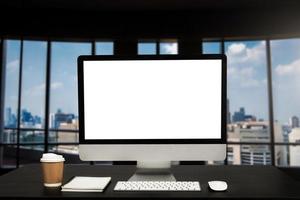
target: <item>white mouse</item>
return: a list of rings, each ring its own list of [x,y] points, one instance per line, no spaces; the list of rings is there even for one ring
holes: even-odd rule
[[[227,184],[225,181],[209,181],[208,184],[210,188],[211,189],[215,191],[223,191],[227,190],[228,185]]]

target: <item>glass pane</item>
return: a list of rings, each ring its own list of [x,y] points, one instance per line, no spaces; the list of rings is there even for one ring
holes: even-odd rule
[[[17,143],[17,130],[5,129],[4,129],[2,133],[2,143]]]
[[[0,156],[0,163],[1,168],[15,168],[16,166],[16,146],[12,145],[2,145],[4,146],[0,146],[0,152],[2,152],[2,156]]]
[[[300,49],[300,39],[287,39],[285,40],[275,40],[271,41],[271,54],[272,64],[273,86],[274,107],[275,131],[275,142],[289,142],[289,135],[293,129],[299,129],[300,105],[300,92],[299,94],[300,86]]]
[[[166,41],[161,41],[159,45],[159,53],[164,55],[171,54],[178,54],[178,44],[176,40],[164,40]]]
[[[20,133],[20,141],[21,145],[23,143],[44,143],[44,132],[42,131],[35,131],[21,130]]]
[[[77,124],[78,118],[78,102],[77,79],[77,57],[80,55],[91,55],[91,43],[80,43],[58,42],[52,42],[51,53],[51,82],[50,105],[50,111],[49,122],[50,128],[59,129],[67,126],[69,128],[74,129],[78,128]]]
[[[272,161],[271,160],[271,155],[270,146],[264,145],[241,145],[240,150],[240,164],[245,165],[271,165]]]
[[[203,54],[217,54],[221,53],[221,42],[203,42],[202,45]]]
[[[114,43],[112,42],[96,42],[96,55],[113,55],[114,53]]]
[[[4,56],[6,60],[5,59],[5,64],[6,78],[5,82],[4,109],[5,107],[4,123],[5,127],[16,128],[17,126],[17,122],[18,96],[18,92],[19,76],[20,54],[20,41],[16,40],[6,40],[4,44],[4,47],[6,47]]]
[[[63,143],[68,142],[75,143],[79,143],[79,136],[78,132],[69,132],[61,130],[62,131],[57,130],[59,131],[53,131],[49,132],[49,139],[48,139],[50,143]]]
[[[45,87],[46,69],[46,65],[47,43],[38,41],[24,41],[23,46],[23,52],[22,85],[21,112],[20,120],[21,122],[20,126],[28,128],[40,128],[44,127],[45,97]]]
[[[227,107],[228,122],[230,126],[228,130],[228,141],[233,137],[233,140],[244,142],[269,142],[270,140],[269,134],[268,109],[267,75],[266,74],[267,70],[266,65],[266,46],[264,41],[242,41],[238,42],[225,42],[225,50],[227,57],[228,75],[227,90],[228,94]]]
[[[139,42],[138,45],[138,55],[156,55],[156,50],[157,46],[155,42]]]
[[[289,162],[290,159],[292,159],[293,166],[300,166],[300,154],[298,153],[300,149],[300,146],[296,146],[280,145],[276,145],[275,148],[275,164],[278,166],[283,166],[285,167],[290,165]],[[295,151],[296,153],[296,154],[294,153]],[[291,154],[292,151],[292,156]]]
[[[19,161],[20,165],[27,164],[36,163],[40,163],[40,157],[41,159],[43,152],[44,154],[44,146],[42,145],[24,145],[20,146],[20,154]]]

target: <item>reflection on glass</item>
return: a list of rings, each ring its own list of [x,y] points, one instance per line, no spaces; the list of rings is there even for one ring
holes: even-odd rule
[[[5,53],[4,58],[5,56],[5,61],[4,65],[6,73],[5,76],[6,77],[5,82],[4,109],[5,107],[4,114],[4,123],[5,127],[10,128],[15,128],[17,127],[17,123],[18,115],[17,117],[18,101],[18,93],[19,91],[18,86],[19,82],[20,56],[20,50],[21,42],[18,40],[6,40],[4,44],[5,49]]]
[[[52,42],[51,51],[51,84],[50,103],[49,124],[50,128],[55,129],[78,129],[78,102],[77,79],[77,57],[80,55],[91,55],[91,43],[81,43],[59,42]]]
[[[299,101],[300,103],[300,84],[299,80],[300,74],[300,39],[287,39],[283,40],[273,40],[270,42],[271,48],[272,73],[273,77],[273,98],[274,102],[275,136],[275,142],[292,142],[299,141],[300,137],[300,128],[299,124],[300,110]],[[290,152],[290,157],[293,158],[294,157],[293,152]]]
[[[78,143],[79,141],[79,136],[78,132],[73,132],[75,131],[69,132],[61,130],[56,130],[58,131],[53,131],[49,132],[49,137],[48,139],[49,143],[63,143],[67,142],[74,143]]]
[[[178,54],[178,44],[176,40],[162,40],[159,44],[159,53],[163,55],[171,54],[176,55],[174,54]]]
[[[44,153],[44,145],[22,145],[20,146],[19,157],[19,163],[20,165],[27,164],[35,163],[39,163],[43,153]]]
[[[21,130],[20,133],[20,142],[21,144],[26,143],[43,143],[44,141],[44,132],[42,131],[35,131]]]
[[[16,166],[16,157],[17,159],[16,145],[2,145],[4,146],[0,146],[0,149],[2,153],[1,158],[2,163],[1,164],[1,168],[15,168]]]
[[[45,89],[46,67],[46,59],[47,43],[38,41],[23,41],[23,50],[22,83],[21,111],[20,120],[20,127],[33,128],[43,128],[44,126],[45,97]]]
[[[105,41],[107,42],[96,42],[96,55],[113,55],[114,53],[114,44],[115,43],[111,42]]]
[[[5,129],[4,129],[1,134],[2,138],[1,138],[2,143],[8,144],[11,143],[17,143],[17,130]]]
[[[80,159],[78,157],[78,145],[50,145],[49,148],[49,152],[52,152],[61,154],[76,155],[76,160],[80,161]],[[68,161],[70,161],[69,159]]]
[[[156,50],[157,46],[155,42],[139,42],[138,45],[138,55],[154,55],[156,54]]]
[[[228,137],[228,141],[237,142],[270,142],[270,130],[268,118],[267,84],[266,51],[266,46],[264,41],[241,41],[239,42],[225,42],[225,50],[227,57],[227,67],[228,65],[227,74],[228,79],[227,86],[228,90],[227,109]]]
[[[203,54],[220,54],[221,52],[221,42],[203,42],[202,45]]]

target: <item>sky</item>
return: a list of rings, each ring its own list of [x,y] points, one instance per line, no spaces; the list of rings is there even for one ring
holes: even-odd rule
[[[254,115],[258,118],[268,119],[266,63],[266,45],[264,41],[237,41],[231,42],[225,42],[225,50],[228,60],[228,97],[230,101],[230,112],[238,111],[240,107],[245,107],[246,113]],[[289,117],[295,115],[300,117],[300,93],[298,92],[300,88],[300,39],[290,39],[286,40],[271,40],[271,46],[273,85],[275,119],[283,123],[287,122]],[[77,65],[76,60],[78,55],[87,55],[91,54],[91,43],[52,42],[51,53],[51,82],[50,105],[50,112],[55,113],[59,108],[64,112],[78,115],[77,104],[77,74],[76,69]],[[43,42],[29,41],[24,41],[23,58],[22,92],[21,107],[30,111],[34,115],[44,116],[45,88],[46,56],[47,43]],[[8,40],[7,44],[6,77],[5,107],[11,107],[13,112],[16,113],[18,96],[18,80],[20,57],[20,42],[15,40]],[[179,51],[177,43],[171,42],[163,42],[159,44],[159,54],[175,54]],[[113,42],[98,42],[96,45],[96,54],[109,55],[113,54]],[[156,43],[143,43],[138,46],[138,54],[155,54],[156,50]],[[203,45],[203,53],[220,53],[220,43],[205,42]]]
[[[225,51],[228,61],[228,86],[227,84],[228,97],[230,101],[230,110],[231,115],[241,107],[245,107],[246,113],[254,115],[258,118],[263,118],[264,120],[268,120],[268,107],[267,84],[266,53],[266,46],[265,41],[237,41],[231,42],[225,42]],[[300,39],[285,39],[283,40],[271,40],[271,54],[272,76],[274,115],[274,119],[278,121],[282,124],[286,124],[291,116],[296,116],[300,117],[300,108],[299,104],[300,100],[300,78]],[[203,44],[203,53],[220,53],[220,43],[216,42],[207,42]]]

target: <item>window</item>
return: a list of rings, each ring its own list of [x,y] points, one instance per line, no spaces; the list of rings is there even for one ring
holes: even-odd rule
[[[0,136],[0,159],[1,167],[17,167],[22,164],[37,162],[40,156],[45,150],[66,154],[71,162],[81,162],[78,158],[78,131],[77,88],[77,56],[82,55],[91,55],[95,46],[95,55],[114,55],[114,42],[108,41],[87,42],[71,42],[20,40],[4,40],[4,61],[3,65],[5,74],[4,113],[4,128]],[[226,53],[228,62],[228,76],[227,123],[228,149],[227,164],[264,165],[272,164],[272,155],[276,156],[274,164],[282,166],[300,166],[300,105],[299,87],[300,57],[300,39],[270,40],[270,49],[264,40],[222,41],[205,40],[202,45],[203,54]],[[173,39],[141,40],[137,45],[138,55],[174,55],[179,53],[177,40]],[[270,50],[271,62],[274,121],[274,132],[271,136],[269,117],[269,110],[267,64],[267,52]],[[50,78],[49,86],[51,90],[47,93],[47,77]],[[211,164],[223,164],[223,162],[207,162]],[[49,113],[45,113],[48,101]],[[270,140],[272,135],[275,139],[275,144]],[[50,75],[46,70],[50,68]],[[49,129],[44,126],[48,123]],[[49,121],[45,120],[48,115]],[[49,95],[49,99],[44,98]]]
[[[18,86],[19,82],[20,58],[20,50],[21,42],[18,40],[8,40],[4,41],[4,43],[5,48],[6,46],[5,63],[5,71],[6,75],[5,86],[4,106],[5,110],[4,121],[4,126],[7,128],[17,128],[18,116],[18,98],[19,90]],[[5,136],[5,133],[3,137],[10,138],[10,136]],[[5,141],[8,142],[10,141]]]
[[[161,55],[174,55],[178,54],[178,43],[176,39],[163,39],[159,40],[142,40],[137,43],[137,54],[140,55],[155,55],[159,53]]]
[[[270,127],[268,117],[268,104],[266,51],[266,45],[265,41],[229,41],[224,43],[225,51],[227,58],[227,90],[228,94],[227,105],[228,141],[234,143],[254,143],[253,145],[241,145],[240,147],[234,146],[235,152],[227,156],[230,164],[271,164],[270,149],[268,146],[257,145],[256,143],[270,143]],[[204,52],[209,51],[211,54],[218,44],[209,44],[204,45]],[[262,156],[261,160],[254,159],[253,154],[259,154]]]
[[[299,122],[300,112],[300,108],[299,104],[300,100],[300,84],[299,80],[300,74],[300,39],[285,39],[283,40],[272,40],[270,43],[271,49],[273,84],[274,120],[274,125],[275,141],[283,143],[296,143],[300,138],[300,126]],[[277,165],[287,165],[287,159],[291,166],[300,166],[300,145],[291,145],[287,146],[283,145],[278,145],[275,149],[282,149],[282,154],[276,154]]]
[[[103,41],[101,42],[96,42],[95,47],[96,45],[96,55],[113,55],[114,53],[114,43],[111,41]]]
[[[22,73],[22,88],[21,99],[20,128],[44,128],[45,104],[45,90],[46,68],[46,59],[47,43],[38,41],[23,41],[23,50]],[[31,133],[27,136],[30,137]]]
[[[157,54],[157,45],[155,41],[153,42],[139,42],[138,45],[138,55],[153,55]]]
[[[217,54],[221,53],[221,42],[216,42],[206,41],[208,42],[203,42],[202,44],[202,48],[203,54]]]
[[[60,143],[69,142],[78,143],[78,100],[77,77],[77,57],[80,55],[87,55],[91,54],[91,43],[56,42],[52,42],[51,47],[51,77],[50,102],[49,127],[54,131],[50,131],[48,140],[53,143]],[[60,145],[55,150],[56,152],[65,153],[69,153],[71,148],[72,152],[78,151],[77,145],[68,146]],[[103,48],[98,50],[104,52],[107,47],[105,43],[105,49],[102,43],[100,44]],[[52,151],[51,146],[50,147],[49,151]]]
[[[177,40],[173,40],[169,39],[171,40],[161,40],[159,44],[159,54],[164,55],[165,55],[172,54],[170,55],[178,54],[178,44]]]

